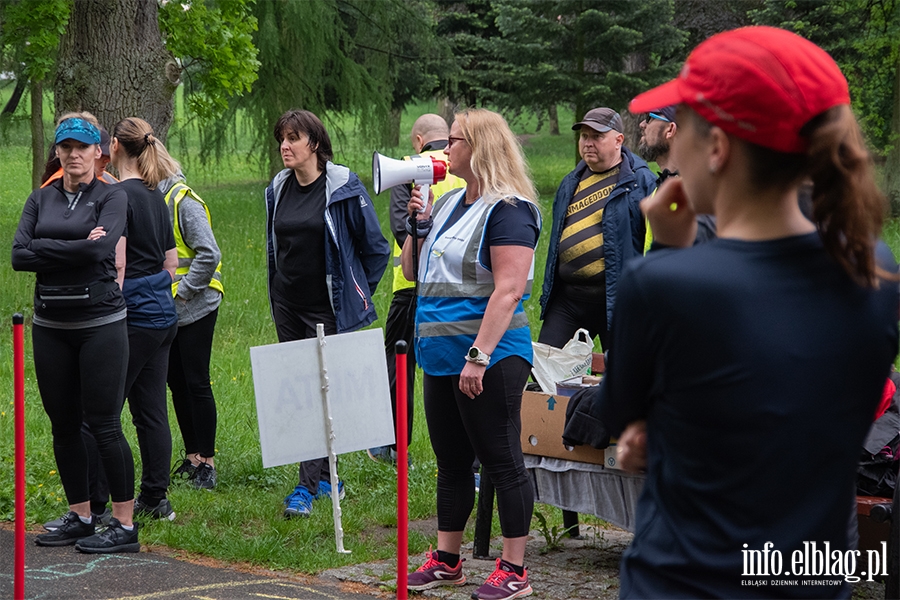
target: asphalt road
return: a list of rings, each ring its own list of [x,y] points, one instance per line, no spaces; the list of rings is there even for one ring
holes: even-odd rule
[[[82,554],[72,546],[52,548],[35,546],[34,541],[35,532],[26,535],[25,599],[146,600],[154,599],[179,600],[230,600],[240,598],[261,598],[285,600],[346,600],[379,597],[375,589],[370,594],[350,592],[342,588],[340,583],[316,578],[292,578],[270,577],[228,569],[203,566],[150,552],[100,555]],[[10,528],[0,528],[0,598],[14,598],[14,533]]]

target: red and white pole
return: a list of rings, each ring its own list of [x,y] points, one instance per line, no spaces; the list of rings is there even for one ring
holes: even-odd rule
[[[397,600],[407,600],[408,542],[408,461],[407,404],[408,400],[407,377],[407,354],[408,348],[405,341],[397,341],[396,346],[396,418],[397,480]]]
[[[25,600],[25,519],[26,515],[25,500],[25,423],[24,368],[24,319],[22,314],[16,312],[13,317],[14,408],[15,428],[15,531],[14,554],[14,600]]]

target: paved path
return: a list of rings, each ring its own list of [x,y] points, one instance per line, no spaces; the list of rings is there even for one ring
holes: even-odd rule
[[[149,552],[101,555],[81,554],[72,546],[55,548],[39,547],[34,544],[34,533],[28,533],[26,541],[25,598],[29,600],[47,599],[134,600],[164,599],[169,600],[229,600],[238,598],[292,600],[348,600],[379,597],[374,589],[369,593],[348,592],[347,585],[315,578],[281,578],[199,565]],[[13,598],[14,532],[9,529],[0,527],[0,598]],[[366,589],[358,584],[356,589]]]

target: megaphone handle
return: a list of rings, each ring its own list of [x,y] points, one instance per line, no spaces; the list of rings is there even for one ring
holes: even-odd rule
[[[421,208],[418,211],[420,214],[424,212],[429,200],[430,186],[423,183],[420,187],[420,191],[422,192],[423,204]]]

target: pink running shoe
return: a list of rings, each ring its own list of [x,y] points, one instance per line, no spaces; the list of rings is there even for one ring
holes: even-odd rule
[[[437,560],[438,553],[430,549],[426,555],[427,561],[413,573],[408,575],[407,588],[414,591],[420,591],[444,585],[451,586],[459,586],[466,583],[466,578],[462,571],[462,564],[465,559],[460,559],[459,564],[453,569],[446,564]]]
[[[472,600],[509,600],[531,595],[533,590],[528,581],[527,569],[522,577],[518,576],[511,568],[501,562],[501,559],[497,559],[497,565],[493,573],[487,578],[486,582],[471,595]]]

